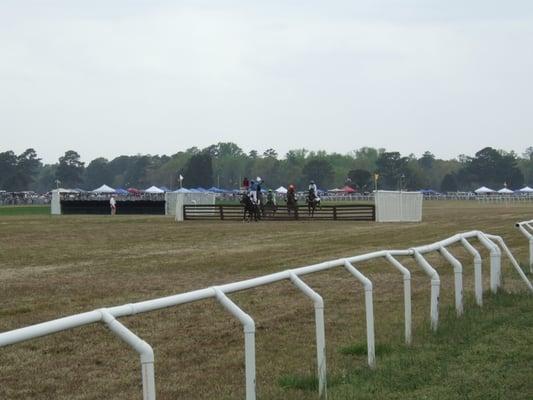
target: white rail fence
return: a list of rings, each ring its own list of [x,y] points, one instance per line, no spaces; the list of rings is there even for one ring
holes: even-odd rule
[[[533,220],[528,220],[530,221],[523,221],[516,224],[517,227],[528,240],[529,244],[529,270],[533,275]]]
[[[368,365],[372,368],[376,365],[372,282],[354,266],[367,261],[382,258],[403,275],[405,342],[408,346],[412,341],[411,288],[411,272],[398,261],[397,257],[413,257],[417,265],[429,276],[431,287],[430,312],[431,328],[435,331],[438,327],[440,276],[423,255],[437,251],[454,269],[455,308],[459,317],[463,312],[463,266],[447,247],[456,244],[461,245],[473,257],[475,280],[475,297],[477,304],[481,307],[483,291],[481,275],[483,258],[469,241],[476,240],[490,252],[490,289],[495,294],[501,284],[501,257],[503,249],[513,267],[532,293],[533,287],[501,237],[475,231],[458,234],[431,244],[403,250],[384,250],[288,270],[238,282],[206,288],[176,295],[82,313],[6,332],[0,333],[0,347],[11,345],[82,326],[100,322],[105,324],[109,330],[133,348],[140,356],[144,400],[156,400],[154,364],[154,353],[152,347],[119,322],[117,318],[148,312],[210,298],[214,298],[243,325],[245,364],[245,391],[247,400],[256,399],[255,321],[229,298],[228,294],[285,280],[289,280],[305,295],[313,301],[315,314],[318,390],[318,396],[323,399],[327,397],[325,331],[324,320],[324,302],[321,296],[302,280],[302,276],[342,266],[363,285],[365,297],[366,331]],[[518,224],[521,231],[532,241],[532,220]]]

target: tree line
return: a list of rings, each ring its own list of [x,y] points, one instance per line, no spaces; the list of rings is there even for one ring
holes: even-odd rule
[[[314,180],[320,188],[328,189],[348,185],[360,191],[369,191],[373,189],[376,175],[379,189],[406,189],[413,190],[429,188],[442,191],[470,191],[482,185],[497,189],[505,186],[514,189],[519,188],[526,184],[533,185],[533,146],[526,149],[522,154],[486,147],[471,156],[462,155],[450,160],[437,159],[429,150],[419,157],[412,154],[405,156],[398,152],[377,148],[365,147],[343,154],[301,149],[291,150],[281,157],[274,149],[268,149],[262,153],[255,150],[244,152],[236,143],[222,142],[201,149],[195,147],[169,155],[122,155],[111,160],[100,157],[86,163],[82,162],[79,152],[70,149],[53,164],[43,164],[35,150],[31,148],[18,155],[11,151],[0,152],[0,190],[46,192],[56,187],[93,189],[105,183],[113,187],[133,187],[142,189],[152,185],[163,186],[173,189],[179,187],[179,175],[184,176],[183,187],[209,187],[238,188],[245,176],[251,179],[260,176],[270,188],[293,183],[299,188],[306,187],[309,180]]]

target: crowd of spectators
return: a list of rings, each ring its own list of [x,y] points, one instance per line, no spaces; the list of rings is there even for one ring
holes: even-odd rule
[[[51,193],[41,194],[36,193],[31,191],[18,192],[14,192],[0,191],[0,205],[40,205],[49,204],[51,200]]]

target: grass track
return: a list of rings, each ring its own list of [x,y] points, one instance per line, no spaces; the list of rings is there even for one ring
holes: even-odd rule
[[[74,216],[22,215],[0,216],[0,332],[94,308],[142,300],[257,276],[283,269],[384,248],[401,248],[431,242],[463,230],[480,229],[503,236],[521,261],[527,256],[526,241],[512,225],[519,220],[532,218],[533,206],[501,206],[466,203],[427,202],[423,224],[386,224],[339,222],[269,222],[253,224],[226,222],[188,222],[180,224],[159,216]],[[402,344],[403,319],[401,279],[396,272],[378,261],[358,266],[375,284],[376,340],[379,347],[376,372],[365,367],[363,295],[356,282],[340,269],[307,277],[305,281],[325,297],[328,370],[331,378],[330,399],[375,398],[470,398],[474,399],[531,398],[532,332],[533,310],[531,298],[520,294],[525,289],[508,265],[504,262],[504,287],[513,293],[488,300],[481,312],[469,303],[466,317],[458,321],[444,311],[453,304],[453,279],[451,269],[437,257],[430,258],[442,275],[440,332],[435,336],[428,331],[429,285],[424,275],[410,261],[404,260],[413,273],[414,349],[405,349]],[[102,326],[91,326],[0,350],[0,399],[140,399],[138,360],[132,351],[109,334]],[[158,399],[243,399],[243,365],[241,326],[210,300],[121,320],[155,348]],[[255,319],[257,326],[257,390],[261,399],[311,399],[315,361],[313,309],[307,299],[285,282],[230,296]],[[465,264],[465,294],[473,294],[473,270],[470,259],[460,250],[453,251]],[[488,269],[484,268],[484,288],[488,287]]]
[[[0,206],[0,217],[11,216],[38,215],[50,215],[50,205],[18,205],[16,206]]]

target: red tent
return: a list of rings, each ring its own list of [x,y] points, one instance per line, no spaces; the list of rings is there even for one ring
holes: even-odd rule
[[[345,187],[341,188],[341,191],[347,193],[353,193],[357,191],[352,188],[348,186],[343,186]]]

